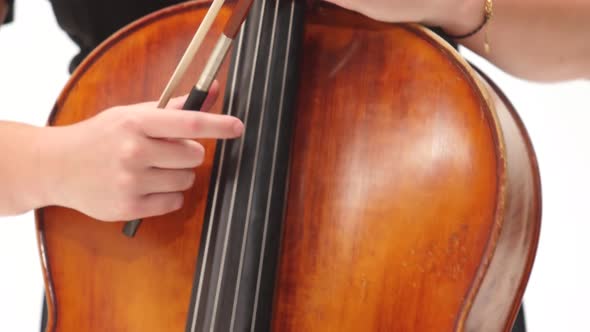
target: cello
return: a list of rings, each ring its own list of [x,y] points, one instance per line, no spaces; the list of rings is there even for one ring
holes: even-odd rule
[[[195,185],[185,193],[185,205],[177,212],[133,222],[105,223],[68,208],[49,206],[36,210],[36,227],[48,304],[47,332],[100,331],[510,331],[530,275],[537,249],[541,217],[541,192],[539,172],[533,146],[515,108],[491,80],[463,59],[446,41],[427,28],[414,24],[393,24],[378,22],[331,5],[291,0],[255,0],[251,7],[243,0],[224,4],[202,45],[203,52],[232,54],[219,60],[214,71],[223,99],[211,111],[240,117],[246,130],[242,138],[232,141],[200,140],[208,152],[206,160],[196,171]],[[159,98],[211,2],[198,0],[168,7],[135,21],[106,40],[79,65],[55,103],[47,125],[60,127],[86,119],[109,107]],[[207,57],[195,57],[179,81],[177,91],[195,90],[193,101],[200,98],[196,80],[211,67]],[[248,15],[245,22],[233,26],[237,33],[232,43],[219,46],[218,39],[240,7]]]

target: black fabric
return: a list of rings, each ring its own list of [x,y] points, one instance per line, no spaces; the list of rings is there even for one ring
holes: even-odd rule
[[[48,0],[51,4],[55,14],[58,24],[67,34],[80,48],[79,54],[71,61],[70,68],[71,73],[83,59],[95,48],[103,41],[118,30],[128,24],[150,13],[168,6],[186,1],[185,0],[93,0]]]
[[[513,332],[526,332],[526,322],[525,317],[524,308],[525,307],[521,306],[514,325],[512,331]]]

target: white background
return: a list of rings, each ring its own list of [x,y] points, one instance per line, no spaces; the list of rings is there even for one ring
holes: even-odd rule
[[[525,298],[528,327],[531,332],[558,331],[590,331],[590,323],[587,300],[590,296],[590,208],[588,190],[590,190],[590,120],[590,83],[584,82],[544,85],[523,82],[505,74],[470,54],[464,54],[484,69],[502,88],[518,109],[533,139],[541,169],[543,189],[543,226],[538,257]],[[57,96],[68,79],[67,65],[77,49],[57,26],[49,2],[41,0],[20,0],[18,4],[15,23],[0,28],[0,119],[20,121],[43,126]],[[38,331],[43,288],[32,213],[17,217],[0,218],[0,332]],[[2,156],[2,162],[8,162],[8,156]]]

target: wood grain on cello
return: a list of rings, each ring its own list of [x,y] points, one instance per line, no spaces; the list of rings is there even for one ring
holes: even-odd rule
[[[206,162],[196,170],[196,185],[186,193],[185,206],[176,213],[144,220],[135,237],[123,236],[120,223],[104,223],[60,206],[37,210],[37,228],[49,305],[48,332],[101,331],[510,331],[532,268],[539,234],[541,213],[540,181],[534,150],[518,114],[496,85],[469,65],[441,38],[419,25],[379,23],[327,4],[305,7],[303,1],[283,0],[255,1],[246,20],[218,74],[222,97],[211,112],[232,114],[243,119],[247,131],[242,139],[234,141],[201,141],[208,151]],[[107,40],[80,65],[58,99],[48,124],[58,126],[81,121],[110,106],[157,99],[208,8],[209,2],[195,1],[167,8],[131,24]],[[210,54],[234,6],[234,2],[224,5],[203,44],[203,54]],[[208,59],[198,55],[179,86],[180,94],[193,88]]]

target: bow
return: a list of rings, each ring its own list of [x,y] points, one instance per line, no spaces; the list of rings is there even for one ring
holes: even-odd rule
[[[216,44],[197,83],[192,89],[183,107],[186,110],[199,110],[202,106],[208,94],[209,89],[215,78],[227,54],[229,49],[244,21],[251,7],[253,0],[239,0],[235,6],[231,15],[225,25],[223,31]],[[158,103],[158,108],[164,108],[181,81],[194,58],[211,26],[225,1],[226,0],[214,0],[172,75],[161,96]],[[133,237],[142,221],[140,220],[135,220],[125,223],[123,229],[123,233],[129,237]]]

